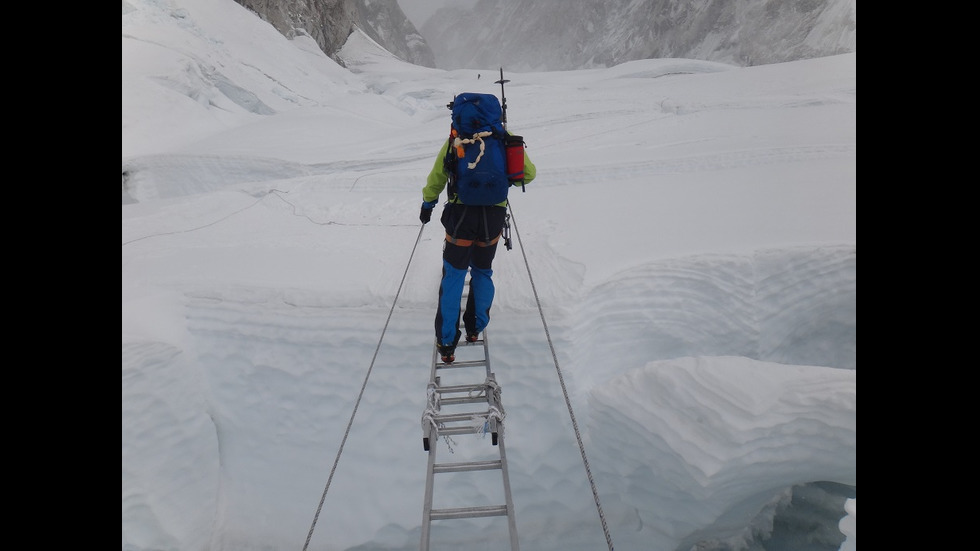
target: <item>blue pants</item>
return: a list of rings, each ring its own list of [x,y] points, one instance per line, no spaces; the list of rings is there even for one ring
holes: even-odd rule
[[[444,246],[442,278],[439,290],[439,303],[435,319],[435,334],[439,343],[445,345],[455,345],[460,338],[459,321],[462,316],[467,333],[480,333],[486,328],[490,320],[490,312],[495,292],[492,276],[492,264],[505,219],[506,208],[497,206],[469,206],[458,204],[447,204],[442,213],[441,221],[447,232],[446,242]],[[470,274],[470,289],[467,301],[461,317],[461,298],[467,270]]]

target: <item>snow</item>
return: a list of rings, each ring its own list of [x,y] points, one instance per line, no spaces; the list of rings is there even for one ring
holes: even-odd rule
[[[767,539],[794,550],[815,539],[852,551],[856,543],[856,54],[745,68],[686,59],[645,59],[606,69],[505,74],[509,129],[524,136],[539,175],[524,193],[511,193],[513,250],[499,249],[494,265],[497,294],[487,335],[506,414],[506,451],[522,550],[620,550],[748,549]],[[289,40],[230,0],[128,0],[123,3],[122,106],[122,550],[419,549],[427,458],[420,421],[426,405],[443,233],[436,213],[425,227],[418,220],[422,186],[448,130],[448,102],[460,91],[500,93],[498,68],[446,71],[404,64],[356,33],[342,52],[346,69],[320,53],[308,37]],[[432,549],[509,549],[505,518],[433,521]],[[454,473],[435,495],[455,506],[493,501],[501,483]],[[454,436],[452,453],[439,441],[440,461],[492,448],[484,435]],[[774,519],[793,519],[793,512],[833,516],[821,529],[785,534]]]

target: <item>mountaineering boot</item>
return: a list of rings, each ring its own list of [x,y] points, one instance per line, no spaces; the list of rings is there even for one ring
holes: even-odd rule
[[[455,345],[439,345],[439,350],[441,358],[444,363],[452,363],[455,359],[454,353],[456,348]]]
[[[470,343],[473,343],[479,340],[479,332],[469,332],[468,330],[466,337],[466,341]]]
[[[455,359],[454,352],[461,336],[461,331],[457,329],[452,343],[442,344],[444,343],[437,343],[442,361],[445,363],[452,363]]]

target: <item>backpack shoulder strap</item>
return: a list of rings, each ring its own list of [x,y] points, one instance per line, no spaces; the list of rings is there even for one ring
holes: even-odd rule
[[[457,188],[457,171],[458,159],[456,149],[453,144],[457,138],[457,133],[455,129],[451,129],[450,135],[447,141],[446,152],[443,161],[443,165],[448,175],[447,194],[449,200],[455,200],[458,193]]]

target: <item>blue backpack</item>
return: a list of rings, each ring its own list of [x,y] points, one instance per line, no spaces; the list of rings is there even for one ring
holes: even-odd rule
[[[506,200],[511,182],[508,177],[505,141],[508,135],[503,125],[501,106],[495,94],[461,93],[448,106],[452,111],[450,142],[444,162],[450,175],[448,192],[451,197],[455,194],[462,203],[469,205],[495,205]]]

